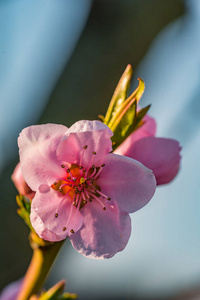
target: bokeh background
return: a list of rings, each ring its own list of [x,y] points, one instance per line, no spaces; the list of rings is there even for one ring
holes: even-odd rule
[[[64,124],[68,126],[81,119],[96,119],[98,114],[104,114],[115,87],[127,64],[130,63],[134,69],[132,91],[137,85],[137,77],[142,77],[146,84],[146,90],[141,102],[141,106],[152,103],[150,114],[156,118],[158,126],[158,136],[171,137],[179,140],[182,146],[182,167],[177,177],[171,184],[158,188],[153,200],[142,210],[132,215],[132,235],[126,249],[109,260],[91,260],[83,257],[72,248],[69,241],[65,243],[49,277],[46,286],[50,286],[63,278],[67,279],[67,291],[79,293],[80,299],[153,299],[200,299],[200,212],[199,172],[200,122],[200,0],[57,0],[40,1],[30,0],[0,0],[0,169],[0,189],[1,193],[0,210],[1,237],[0,242],[0,289],[10,282],[22,277],[31,259],[31,250],[28,243],[28,230],[16,213],[17,206],[15,202],[16,191],[10,179],[13,169],[18,161],[17,136],[25,126],[50,122]]]

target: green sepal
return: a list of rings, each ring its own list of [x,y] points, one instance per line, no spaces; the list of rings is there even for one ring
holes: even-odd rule
[[[113,118],[124,101],[126,100],[129,88],[132,75],[132,68],[130,64],[126,67],[126,68],[120,79],[116,88],[113,95],[108,108],[106,115],[104,119],[104,123],[107,125],[108,125],[112,118]]]
[[[65,281],[63,280],[62,280],[59,282],[47,291],[42,294],[38,299],[39,300],[60,300],[69,299],[67,300],[73,299],[77,299],[78,296],[75,294],[67,293],[63,293],[65,285]]]
[[[16,201],[19,207],[17,210],[17,212],[20,216],[22,218],[32,231],[33,231],[33,229],[30,220],[31,203],[31,201],[29,199],[22,195],[17,195],[16,197]]]

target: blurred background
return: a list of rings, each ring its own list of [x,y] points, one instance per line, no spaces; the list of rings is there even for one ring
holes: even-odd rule
[[[69,241],[65,243],[45,286],[49,287],[64,277],[67,281],[67,291],[79,293],[80,299],[134,299],[159,300],[166,299],[200,299],[200,225],[199,176],[200,162],[199,158],[200,136],[200,0],[194,0],[64,0],[35,1],[31,0],[0,0],[0,178],[1,199],[0,204],[1,238],[0,243],[0,289],[10,282],[23,276],[31,258],[32,253],[28,243],[28,230],[16,212],[17,206],[15,202],[16,190],[10,178],[18,159],[17,138],[19,133],[25,126],[44,123],[60,123],[68,126],[81,119],[96,119],[99,113],[104,115],[117,82],[129,62],[134,68],[132,91],[137,85],[137,77],[142,77],[146,84],[146,90],[141,102],[141,106],[152,104],[150,115],[156,118],[158,127],[157,135],[178,139],[182,146],[182,167],[176,179],[168,185],[159,187],[152,201],[143,209],[132,215],[132,234],[126,249],[109,260],[93,260],[83,257],[72,248]]]

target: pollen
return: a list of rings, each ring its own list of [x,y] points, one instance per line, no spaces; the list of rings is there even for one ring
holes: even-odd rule
[[[85,183],[86,179],[85,181],[85,178],[81,177],[80,180],[81,185],[82,184]]]

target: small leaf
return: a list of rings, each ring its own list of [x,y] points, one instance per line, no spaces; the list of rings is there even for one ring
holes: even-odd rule
[[[145,88],[145,84],[142,78],[138,78],[139,82],[139,84],[136,90],[132,93],[130,97],[134,97],[136,99],[137,103],[138,103],[142,96],[144,92]]]
[[[113,150],[114,150],[126,139],[127,135],[127,133],[131,127],[136,113],[137,104],[135,100],[133,98],[133,102],[130,102],[131,105],[126,107],[127,109],[123,111],[123,115],[118,118],[118,122],[114,123],[114,126],[110,128],[114,133],[113,137],[111,138],[113,142]]]
[[[135,130],[143,125],[144,122],[142,120],[147,113],[151,106],[152,105],[149,105],[145,107],[138,111],[135,119],[134,130]]]
[[[16,201],[19,207],[17,211],[17,212],[20,216],[30,228],[32,230],[33,230],[32,226],[30,222],[30,217],[31,203],[29,199],[22,195],[18,195],[17,197],[16,195]]]
[[[69,293],[65,293],[59,297],[58,296],[58,300],[64,300],[66,299],[71,300],[79,298],[78,297],[78,295],[76,294]]]
[[[51,288],[40,296],[39,299],[40,300],[57,300],[59,295],[60,296],[63,293],[65,285],[65,281],[63,280],[62,280],[56,284]]]
[[[121,106],[117,113],[116,113],[114,118],[112,118],[112,119],[108,125],[109,129],[110,128],[114,133],[115,131],[122,119],[130,108],[134,105],[134,109],[137,104],[134,98],[133,99],[129,99],[129,97]],[[134,110],[135,112],[135,109]]]
[[[132,68],[130,64],[126,67],[126,68],[119,81],[117,86],[115,90],[109,106],[103,123],[108,124],[118,111],[118,110],[125,100],[126,100],[129,88],[132,75]]]
[[[110,121],[108,125],[111,130],[112,130],[114,134],[112,138],[113,144],[113,150],[115,150],[136,128],[136,126],[139,126],[139,123],[142,119],[148,109],[142,109],[138,114],[137,111],[137,104],[141,97],[144,91],[145,86],[143,80],[139,78],[139,83],[137,88],[123,103],[119,108],[115,115],[114,116]]]
[[[65,281],[63,280],[62,280],[59,282],[47,291],[42,294],[39,298],[38,300],[56,300],[73,299],[77,299],[78,296],[75,294],[67,293],[63,293],[65,285]]]

